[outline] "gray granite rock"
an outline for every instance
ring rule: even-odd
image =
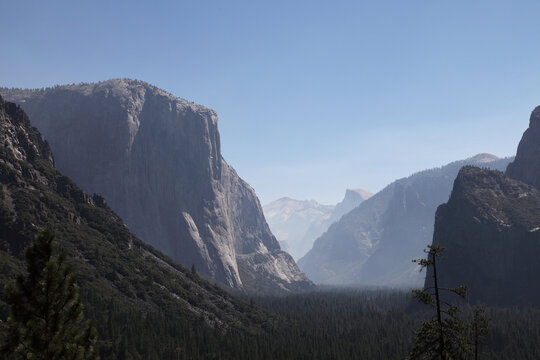
[[[523,135],[518,147],[515,160],[508,167],[506,173],[509,177],[519,180],[536,187],[540,189],[540,107],[536,107],[530,117],[530,125]]]
[[[511,159],[500,159],[490,154],[480,154],[471,158],[449,164],[445,166],[420,172],[394,182],[346,214],[315,241],[313,249],[298,261],[299,266],[314,282],[335,285],[387,286],[394,287],[420,287],[425,279],[411,260],[424,256],[423,249],[432,241],[435,213],[438,206],[448,200],[454,180],[461,167],[472,164],[499,170],[506,168]]]
[[[433,243],[446,247],[444,253],[437,261],[438,285],[443,288],[456,287],[463,285],[468,286],[468,302],[499,306],[538,306],[540,302],[540,285],[538,281],[540,244],[540,191],[534,187],[506,176],[502,172],[472,167],[464,167],[456,178],[450,199],[437,209]],[[432,271],[428,271],[425,286],[429,287],[433,285]]]
[[[4,97],[21,105],[50,144],[59,169],[73,179],[88,193],[100,193],[137,236],[186,266],[195,265],[199,272],[231,287],[248,291],[296,291],[314,286],[299,269],[289,255],[281,251],[277,241],[268,228],[255,192],[222,158],[216,113],[212,110],[176,97],[144,82],[126,79],[117,79],[93,84],[70,85],[41,90],[0,89]]]
[[[358,188],[359,189],[347,189],[344,197],[342,201],[337,204],[330,218],[327,223],[328,227],[333,223],[339,221],[341,217],[352,210],[358,206],[363,202],[374,195],[370,191]]]
[[[438,280],[441,287],[456,287],[462,285],[469,286],[468,302],[500,306],[537,306],[540,302],[540,288],[537,278],[540,268],[538,257],[540,247],[540,106],[532,112],[529,128],[525,132],[520,142],[515,159],[507,168],[506,175],[501,172],[471,167],[466,167],[461,170],[454,183],[451,198],[437,209],[433,242],[446,248],[442,257],[438,259],[437,268]],[[424,287],[432,287],[432,270],[429,270]]]

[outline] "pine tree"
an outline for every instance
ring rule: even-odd
[[[427,259],[412,260],[421,266],[421,270],[431,267],[433,279],[433,286],[425,288],[424,290],[413,290],[413,295],[421,302],[434,308],[436,312],[434,318],[423,323],[416,333],[415,342],[408,359],[439,359],[443,360],[454,359],[465,359],[467,355],[471,350],[467,340],[467,334],[468,324],[457,317],[461,311],[458,307],[443,300],[441,295],[443,291],[452,293],[464,299],[467,289],[464,285],[457,288],[443,288],[439,286],[439,280],[437,272],[437,259],[444,252],[444,247],[436,245],[428,245],[428,250],[424,250],[428,255]]]
[[[98,359],[95,349],[97,335],[91,321],[85,322],[83,314],[83,307],[76,283],[76,276],[66,262],[66,257],[65,253],[55,254],[56,244],[54,240],[54,234],[49,230],[45,229],[38,236],[36,240],[26,251],[26,274],[17,276],[15,284],[6,285],[6,299],[11,306],[12,316],[7,319],[5,339],[0,352],[9,358],[18,359],[63,360]]]
[[[482,338],[489,333],[489,325],[490,319],[485,315],[485,311],[482,307],[478,307],[474,309],[474,313],[473,320],[471,325],[472,339],[472,343],[474,350],[474,359],[477,360],[479,359],[479,350]]]

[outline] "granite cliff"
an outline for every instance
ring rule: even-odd
[[[450,200],[437,209],[433,243],[447,248],[437,264],[439,283],[442,287],[465,285],[469,287],[468,298],[472,303],[481,303],[504,306],[540,305],[540,287],[537,280],[537,275],[540,270],[538,255],[540,251],[540,191],[535,188],[520,181],[511,179],[501,172],[471,167],[464,167],[456,179]]]
[[[524,133],[518,147],[515,160],[507,167],[506,175],[514,179],[520,180],[537,188],[540,188],[540,107],[536,107],[530,117],[530,122],[529,127]]]
[[[60,170],[69,176],[87,192],[101,194],[137,236],[186,266],[195,265],[199,272],[231,287],[248,291],[295,291],[309,288],[313,285],[298,268],[292,258],[282,251],[267,225],[254,190],[238,176],[222,157],[217,122],[217,115],[214,111],[179,98],[146,83],[134,80],[118,79],[99,83],[61,86],[40,90],[0,89],[1,94],[7,99],[19,103],[50,144]]]
[[[440,204],[448,200],[453,182],[461,167],[471,164],[503,170],[511,159],[500,159],[490,154],[480,154],[468,159],[452,163],[442,167],[420,172],[394,182],[346,214],[315,241],[313,249],[297,262],[302,269],[314,282],[323,284],[405,287],[417,287],[423,285],[424,277],[410,260],[423,256],[423,249],[432,241],[435,211]]]
[[[437,266],[441,286],[451,286],[466,285],[470,288],[468,297],[471,302],[502,306],[538,306],[540,302],[540,287],[537,280],[540,264],[538,257],[540,248],[540,108],[536,108],[531,115],[529,128],[525,132],[519,145],[515,160],[508,167],[506,173],[470,167],[463,167],[455,181],[450,199],[437,210],[433,243],[447,247],[444,253]],[[428,277],[426,287],[431,285]]]
[[[259,315],[247,304],[201,278],[135,237],[126,227],[120,217],[111,210],[101,196],[86,194],[70,179],[55,168],[52,152],[37,129],[33,127],[24,111],[14,103],[4,102],[0,96],[0,268],[0,284],[4,285],[13,281],[24,268],[24,251],[42,228],[47,227],[55,233],[60,249],[68,255],[68,261],[78,275],[78,283],[85,301],[85,312],[93,315],[99,330],[108,329],[121,313],[133,314],[132,320],[149,313],[161,313],[169,324],[180,324],[182,328],[196,326],[203,332],[206,322],[211,333],[216,329],[225,332],[256,327],[261,323]],[[5,294],[0,292],[0,318],[4,320],[9,312],[4,299]],[[143,334],[151,331],[137,322]],[[99,335],[111,342],[106,336],[110,334],[105,331]],[[178,341],[171,336],[171,341]]]
[[[347,189],[344,196],[343,200],[336,205],[332,213],[330,218],[327,222],[327,228],[333,223],[339,221],[341,217],[349,212],[374,195],[373,193],[367,190],[362,189],[358,188],[359,189]]]

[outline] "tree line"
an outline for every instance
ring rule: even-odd
[[[76,277],[66,263],[65,255],[56,253],[53,233],[44,230],[26,252],[26,272],[6,288],[6,299],[10,305],[9,318],[3,316],[1,341],[3,358],[10,359],[163,359],[430,359],[519,359],[540,358],[540,309],[524,309],[472,308],[463,303],[452,304],[442,292],[450,292],[462,298],[467,290],[460,286],[450,289],[438,288],[436,280],[432,287],[410,293],[405,291],[359,290],[323,291],[279,297],[257,297],[249,299],[250,307],[264,309],[273,315],[261,331],[249,333],[234,331],[225,332],[217,327],[211,327],[201,318],[197,320],[179,318],[171,314],[137,311],[111,299],[100,298],[77,287]],[[436,270],[429,273],[436,277],[437,258],[442,254],[442,247],[428,247],[426,259],[418,260],[421,267]],[[429,306],[419,309],[412,305],[416,299]],[[83,309],[83,301],[93,305]]]

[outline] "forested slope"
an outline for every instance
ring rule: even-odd
[[[145,359],[162,359],[174,353],[176,347],[187,348],[191,357],[196,358],[200,352],[212,352],[224,339],[223,334],[245,335],[262,331],[270,317],[265,313],[255,309],[183,267],[135,237],[99,195],[90,196],[81,190],[68,178],[55,169],[53,157],[48,145],[31,125],[27,116],[16,104],[5,102],[0,97],[0,268],[0,285],[4,285],[21,272],[24,250],[42,227],[48,227],[55,233],[61,249],[66,252],[78,276],[82,294],[85,300],[87,317],[94,318],[98,329],[102,356],[106,358],[128,351]],[[6,304],[0,300],[1,317],[5,318],[9,312]]]

